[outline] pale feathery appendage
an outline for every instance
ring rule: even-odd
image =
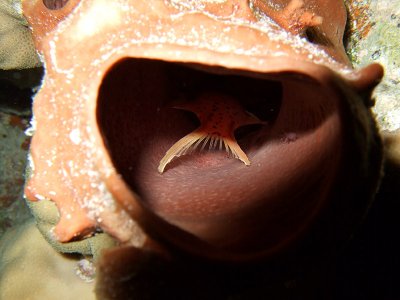
[[[158,169],[159,173],[163,173],[165,168],[175,157],[179,157],[183,155],[192,153],[194,151],[201,145],[200,151],[204,150],[207,144],[210,151],[211,150],[216,149],[220,150],[225,149],[229,156],[231,155],[235,158],[240,160],[246,165],[250,165],[250,162],[247,156],[242,150],[234,138],[235,137],[222,137],[218,135],[210,134],[201,130],[195,130],[182,138],[178,141],[169,149],[161,160]]]

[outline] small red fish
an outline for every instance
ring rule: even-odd
[[[246,165],[251,165],[247,156],[240,147],[237,142],[234,135],[234,131],[241,126],[253,124],[264,124],[265,122],[261,121],[253,115],[245,111],[241,105],[232,97],[216,93],[207,93],[199,96],[195,101],[186,103],[175,107],[176,108],[187,110],[195,113],[200,121],[200,126],[195,130],[182,138],[178,141],[169,149],[161,160],[158,169],[159,173],[163,173],[167,164],[171,162],[174,158],[193,152],[202,144],[200,150],[203,150],[208,143],[210,150],[218,148],[220,150],[225,149],[227,153],[240,160]]]

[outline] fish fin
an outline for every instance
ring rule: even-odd
[[[246,166],[251,164],[247,156],[240,147],[234,138],[223,138],[219,136],[211,135],[198,130],[190,133],[179,140],[168,150],[164,156],[160,161],[158,168],[158,172],[162,174],[164,172],[165,168],[175,157],[179,157],[186,154],[190,153],[194,151],[202,144],[200,151],[204,150],[204,149],[208,143],[209,150],[216,149],[222,150],[223,145],[228,155],[232,154],[233,157],[242,161]]]
[[[203,133],[198,131],[194,131],[185,136],[179,140],[168,150],[164,156],[160,161],[158,168],[159,173],[163,173],[165,168],[175,157],[179,157],[188,153],[195,150],[203,140],[207,138],[207,135]]]
[[[227,152],[229,153],[228,149],[230,150],[233,156],[241,161],[246,165],[250,165],[251,164],[250,161],[247,156],[243,151],[238,144],[235,139],[227,138],[224,140],[225,147]]]

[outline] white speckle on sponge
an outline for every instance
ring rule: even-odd
[[[71,131],[69,136],[72,142],[77,145],[81,143],[81,135],[79,129],[75,129]]]

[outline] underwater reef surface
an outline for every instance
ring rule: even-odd
[[[19,116],[0,112],[0,176],[0,237],[7,230],[14,226],[19,224],[29,218],[30,214],[22,198],[23,193],[22,189],[24,182],[24,175],[27,158],[27,152],[29,145],[29,138],[25,135],[24,131],[27,127],[29,123],[29,119]]]
[[[383,130],[394,131],[400,128],[400,36],[400,2],[396,1],[380,0],[366,0],[360,1],[348,0],[347,2],[350,18],[348,23],[347,44],[347,51],[355,67],[360,67],[372,62],[377,62],[382,64],[385,68],[385,77],[374,93],[376,100],[374,111],[377,115],[377,119],[380,125]]]

